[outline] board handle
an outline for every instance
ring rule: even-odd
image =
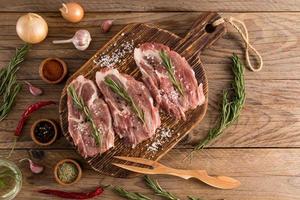
[[[176,51],[186,58],[191,58],[198,55],[204,48],[208,47],[214,43],[220,37],[226,32],[226,28],[225,28],[224,24],[221,24],[216,27],[214,27],[211,25],[213,22],[222,17],[218,14],[213,12],[209,12],[202,15],[200,17],[193,25],[189,32],[187,34],[179,43],[174,50]]]

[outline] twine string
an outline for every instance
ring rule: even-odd
[[[248,35],[248,31],[246,25],[241,21],[232,17],[228,17],[230,18],[221,18],[213,22],[212,25],[213,26],[215,27],[221,24],[226,22],[233,26],[238,32],[242,38],[245,44],[245,51],[246,61],[248,66],[251,71],[257,72],[261,70],[263,66],[263,60],[261,55],[260,54],[250,43]],[[256,56],[258,57],[259,65],[256,67],[253,66],[250,59],[249,52],[252,51],[253,51]]]

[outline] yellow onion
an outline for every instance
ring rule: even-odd
[[[29,13],[20,17],[17,22],[16,26],[16,30],[19,37],[24,41],[28,43],[34,44],[43,41],[46,37],[48,33],[48,26],[46,22],[40,15],[33,13]]]
[[[60,10],[63,17],[65,19],[68,21],[75,23],[80,22],[84,15],[84,11],[81,5],[77,4],[79,3],[69,2],[71,3],[62,4],[62,8],[58,9]]]

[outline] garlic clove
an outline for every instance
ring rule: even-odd
[[[107,33],[110,29],[112,27],[113,21],[114,20],[105,20],[102,22],[101,29],[103,33]]]
[[[44,166],[34,163],[31,159],[27,158],[23,158],[25,159],[21,159],[19,162],[27,161],[29,162],[30,170],[33,172],[31,173],[38,174],[39,174],[43,172],[44,168]]]
[[[34,86],[30,83],[27,81],[24,82],[28,85],[28,88],[29,90],[32,95],[37,96],[41,95],[43,93],[42,89],[39,88]]]

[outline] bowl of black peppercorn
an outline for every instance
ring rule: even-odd
[[[39,120],[38,120],[32,125],[31,130],[31,137],[34,142],[39,145],[46,146],[51,144],[56,140],[58,133],[58,129],[56,124],[55,121],[48,119],[41,119]]]

